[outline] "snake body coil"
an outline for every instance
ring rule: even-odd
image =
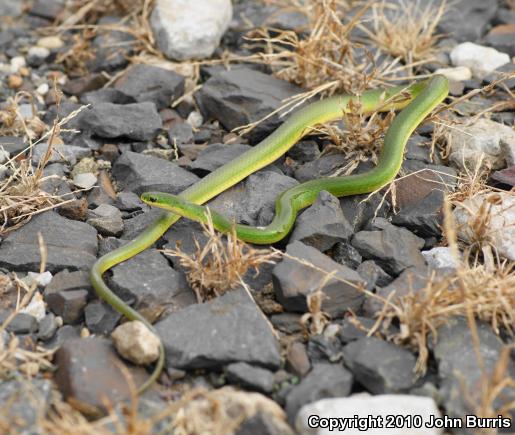
[[[365,173],[343,177],[325,178],[305,182],[283,192],[276,201],[276,214],[270,226],[260,228],[236,225],[237,236],[252,243],[272,243],[284,237],[293,226],[298,211],[312,204],[321,190],[326,190],[336,196],[344,196],[372,192],[393,180],[401,167],[405,144],[414,130],[423,120],[448,95],[448,80],[442,76],[435,76],[428,80],[414,84],[409,87],[395,87],[384,90],[371,90],[358,97],[348,95],[336,96],[311,104],[295,113],[273,133],[251,149],[227,164],[211,173],[177,196],[154,192],[142,194],[142,199],[150,204],[167,210],[139,236],[127,244],[101,257],[94,265],[90,273],[91,281],[99,296],[130,320],[138,320],[154,331],[149,322],[112,292],[102,279],[102,274],[115,265],[132,257],[150,246],[159,239],[170,226],[179,219],[179,214],[200,221],[205,221],[206,209],[198,206],[234,185],[252,173],[275,161],[308,132],[310,127],[341,118],[343,112],[349,112],[349,102],[359,103],[362,113],[403,109],[393,121],[385,137],[384,144],[377,167]],[[157,379],[164,365],[164,349],[161,342],[160,356],[152,374],[140,388],[140,392],[145,390]],[[228,231],[233,224],[220,214],[212,214],[215,227],[222,231]]]

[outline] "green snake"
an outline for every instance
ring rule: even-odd
[[[338,197],[372,192],[382,187],[394,179],[402,164],[405,145],[413,131],[436,106],[445,99],[448,93],[448,81],[444,76],[436,75],[429,79],[415,83],[408,87],[399,86],[386,89],[368,90],[358,97],[349,95],[335,96],[310,104],[295,113],[275,131],[251,149],[208,175],[176,196],[160,193],[144,193],[141,200],[167,210],[162,214],[135,239],[98,259],[91,270],[90,277],[98,296],[130,320],[139,320],[155,333],[153,326],[139,313],[114,294],[102,279],[102,275],[112,267],[134,256],[154,244],[181,215],[201,222],[206,220],[206,209],[199,206],[237,183],[254,172],[270,164],[279,158],[316,125],[339,119],[350,110],[351,102],[364,114],[403,109],[395,118],[385,135],[383,148],[376,167],[365,173],[348,176],[316,179],[298,185],[283,192],[276,201],[276,213],[271,225],[262,228],[236,225],[237,236],[244,240],[255,243],[273,243],[284,237],[293,226],[298,211],[312,204],[320,191],[325,190]],[[152,373],[144,384],[140,386],[139,391],[144,391],[157,379],[164,366],[165,352],[161,341],[159,358]],[[219,214],[212,213],[215,228],[227,232],[234,224]]]

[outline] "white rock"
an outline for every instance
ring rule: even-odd
[[[193,128],[199,128],[203,123],[203,118],[199,111],[191,111],[186,120]]]
[[[33,46],[29,48],[28,52],[28,56],[30,57],[34,57],[40,59],[45,59],[50,55],[50,51],[48,48],[37,46]]]
[[[82,173],[75,175],[73,179],[73,182],[75,186],[83,189],[91,189],[97,182],[97,177],[92,173]]]
[[[441,74],[448,78],[450,81],[454,81],[458,82],[472,79],[472,73],[469,67],[463,66],[459,66],[452,68],[441,68],[436,70],[434,74]]]
[[[436,247],[426,251],[421,252],[425,259],[428,265],[434,268],[450,268],[454,269],[458,267],[458,261],[453,257],[451,248],[447,247]]]
[[[168,58],[178,60],[201,59],[211,56],[218,45],[232,18],[232,4],[230,0],[157,0],[152,13],[150,23],[159,48]]]
[[[463,240],[470,242],[476,239],[471,224],[478,215],[481,205],[486,201],[490,202],[489,220],[484,221],[489,223],[486,227],[486,236],[487,240],[495,249],[499,255],[515,262],[515,196],[507,192],[500,192],[491,194],[480,194],[468,199],[457,205],[453,213],[458,227],[458,237]]]
[[[33,296],[29,304],[20,310],[20,312],[25,313],[31,315],[40,321],[45,317],[46,311],[45,307],[45,303],[42,296],[38,291]]]
[[[500,169],[513,164],[515,157],[515,133],[511,128],[507,126],[488,119],[480,119],[468,124],[458,125],[451,129],[449,136],[449,141],[451,148],[451,152],[448,159],[461,169],[475,169],[480,159],[483,158],[482,163],[488,166],[492,169]]]
[[[510,62],[510,57],[508,54],[500,52],[490,47],[483,46],[469,42],[465,42],[456,46],[450,53],[450,57],[453,65],[469,67],[475,77],[481,79],[499,67]]]
[[[0,165],[2,165],[7,162],[10,158],[10,153],[4,149],[0,147]]]
[[[10,65],[11,73],[16,73],[20,70],[19,69],[26,66],[26,61],[24,57],[22,56],[15,56],[17,57],[13,57],[10,61]]]
[[[43,96],[47,94],[49,90],[49,86],[47,83],[43,83],[37,87],[36,91],[38,94]]]
[[[115,346],[118,352],[126,359],[136,364],[143,365],[156,361],[159,355],[160,341],[158,337],[153,333],[140,321],[131,321],[118,326],[111,335]]]
[[[61,48],[64,44],[61,38],[57,36],[46,36],[48,37],[43,37],[38,40],[36,44],[40,47],[43,47],[51,50],[53,49],[57,49]]]
[[[381,395],[371,396],[367,394],[358,394],[349,397],[325,399],[303,406],[297,415],[295,426],[298,433],[305,435],[331,435],[335,433],[342,433],[349,435],[439,435],[443,433],[443,429],[428,428],[424,425],[434,418],[440,418],[440,413],[436,404],[432,398],[409,395]],[[316,418],[322,419],[337,418],[345,419],[349,423],[355,420],[355,416],[370,421],[375,417],[377,422],[382,416],[382,424],[374,428],[370,427],[365,431],[352,427],[348,427],[343,431],[339,428],[332,428],[310,427],[308,420],[312,415],[311,419],[311,426],[316,422]],[[395,415],[404,416],[402,427],[396,428],[386,428],[387,415]],[[406,421],[418,414],[421,418],[422,427],[407,427]],[[414,422],[418,426],[418,420]]]
[[[48,271],[47,271],[43,273],[32,272],[28,272],[27,276],[24,281],[29,285],[35,284],[36,282],[38,286],[44,287],[48,285],[52,279],[52,273]]]

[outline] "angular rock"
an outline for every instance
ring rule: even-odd
[[[108,103],[99,103],[86,112],[81,118],[80,122],[83,129],[90,132],[94,135],[104,138],[123,138],[141,141],[152,140],[162,126],[162,121],[156,109],[155,104],[148,102],[128,104],[123,105]]]
[[[73,179],[73,183],[76,187],[87,190],[92,188],[97,182],[97,177],[92,173],[80,173],[82,174],[77,174]]]
[[[157,323],[155,327],[165,346],[168,363],[170,367],[186,369],[219,367],[231,362],[244,362],[273,369],[278,368],[280,363],[279,347],[275,337],[267,321],[254,302],[244,290],[234,290],[209,302],[188,307],[173,313]]]
[[[73,166],[82,158],[91,156],[91,151],[90,149],[78,146],[66,144],[57,144],[52,146],[52,149],[48,163],[67,163]],[[42,142],[37,144],[33,148],[33,162],[36,164],[40,163],[41,159],[46,155],[48,148],[48,144]]]
[[[341,327],[337,334],[342,343],[345,344],[363,338],[367,336],[369,330],[374,327],[375,321],[374,319],[357,316],[356,317],[348,318],[343,319],[341,323]]]
[[[117,160],[113,168],[113,175],[118,182],[121,188],[136,193],[138,195],[146,191],[158,191],[175,194],[178,194],[197,181],[198,177],[191,173],[179,167],[174,163],[159,158],[127,151],[125,151]]]
[[[138,308],[163,308],[171,310],[182,306],[183,293],[192,294],[182,274],[172,269],[164,256],[155,249],[148,249],[134,257],[114,267],[110,282],[114,291],[124,300]]]
[[[6,151],[11,154],[12,157],[23,151],[27,148],[27,145],[22,137],[12,136],[4,136],[0,138],[0,147]]]
[[[6,327],[6,330],[15,334],[27,334],[35,332],[38,330],[38,323],[37,319],[33,316],[25,313],[17,313],[12,319]],[[0,311],[0,322],[4,322],[11,313],[6,311]]]
[[[84,312],[86,325],[89,331],[94,334],[108,334],[112,332],[121,318],[123,316],[115,310],[111,305],[101,301],[95,301],[88,304],[85,308]]]
[[[200,91],[196,93],[195,97],[205,119],[216,119],[228,130],[257,121],[280,107],[284,100],[301,92],[299,88],[285,81],[280,80],[268,75],[246,67],[235,67],[228,71],[223,70],[212,75],[204,84]],[[248,136],[251,142],[255,143],[280,125],[284,121],[276,115],[259,124],[256,128],[251,131]]]
[[[334,174],[336,170],[340,168],[348,162],[348,158],[342,154],[329,154],[321,156],[320,158],[308,162],[295,169],[294,173],[295,177],[299,182],[303,182],[318,178],[320,178]]]
[[[45,298],[50,310],[62,318],[64,323],[69,324],[73,324],[79,321],[82,317],[87,301],[88,294],[87,290],[71,290],[69,291],[65,291],[53,292],[49,294]]]
[[[37,336],[39,340],[46,341],[52,339],[55,334],[58,328],[58,324],[56,320],[56,316],[52,313],[48,313],[39,323],[39,328]]]
[[[131,396],[130,388],[125,373],[121,369],[124,365],[107,339],[93,337],[66,341],[55,354],[54,361],[57,367],[54,378],[59,390],[66,400],[72,403],[74,407],[90,417],[99,417],[107,411],[105,400],[113,406],[125,400],[129,400]],[[130,373],[136,385],[140,385],[141,381],[147,377],[143,369],[130,369]]]
[[[320,154],[320,150],[317,142],[313,140],[303,140],[296,143],[287,153],[289,157],[300,163],[304,163],[313,161],[319,158]]]
[[[367,289],[372,290],[376,285],[382,287],[387,285],[394,279],[388,274],[379,266],[372,260],[366,260],[357,267],[357,272],[364,278],[367,283]]]
[[[513,165],[508,168],[500,171],[497,171],[493,173],[491,178],[496,181],[503,184],[514,187],[515,185],[515,165]]]
[[[436,247],[426,251],[422,251],[422,255],[423,255],[429,267],[437,269],[455,269],[459,266],[459,261],[453,256],[451,247]]]
[[[244,362],[240,362],[229,364],[226,369],[226,374],[227,378],[230,383],[240,385],[243,387],[268,394],[272,392],[274,380],[273,373],[268,370],[259,367],[255,367]]]
[[[453,65],[458,66],[465,66],[470,68],[474,77],[481,79],[483,78],[496,69],[510,62],[510,57],[508,54],[499,52],[493,48],[480,45],[469,42],[465,42],[458,45],[451,51],[450,56]]]
[[[5,238],[0,246],[0,267],[4,267],[14,271],[31,271],[39,269],[41,259],[37,233],[41,233],[47,249],[47,255],[46,270],[54,273],[65,268],[72,270],[89,270],[96,260],[97,244],[97,232],[93,227],[81,222],[69,220],[52,211],[48,211],[35,216],[25,225],[16,231],[11,233]]]
[[[337,263],[317,250],[300,242],[296,241],[288,245],[286,252],[288,256],[297,257],[300,261],[285,256],[282,261],[273,268],[273,282],[278,301],[288,310],[292,311],[307,312],[307,306],[306,297],[320,288],[325,296],[322,303],[322,310],[328,312],[331,316],[336,317],[343,315],[347,310],[355,311],[359,309],[364,298],[363,292],[358,290],[356,286],[364,285],[364,281],[357,272]],[[332,272],[336,272],[333,278],[324,283],[327,275]],[[316,268],[310,267],[302,262],[312,263]]]
[[[412,353],[405,349],[374,337],[364,337],[350,343],[343,348],[343,355],[346,366],[350,369],[357,381],[373,394],[396,393],[406,391],[414,385],[415,379],[414,371],[416,359]]]
[[[119,91],[139,102],[151,102],[155,104],[158,110],[170,106],[171,102],[184,94],[184,77],[170,70],[150,65],[140,64],[136,64],[129,69],[121,78],[116,81],[114,88]]]
[[[124,227],[121,213],[119,209],[109,204],[102,204],[93,210],[88,211],[88,216],[87,223],[96,228],[99,233],[104,236],[118,236],[122,234]]]
[[[54,275],[50,283],[45,287],[45,297],[52,293],[71,290],[87,290],[90,296],[94,296],[94,291],[89,278],[89,271],[83,271],[69,272],[68,270],[64,270]]]
[[[315,365],[310,373],[296,386],[291,391],[287,396],[285,409],[288,415],[289,420],[293,421],[298,412],[301,407],[307,404],[323,398],[334,397],[343,397],[348,395],[351,391],[353,377],[351,373],[341,365],[320,363]]]
[[[232,4],[230,0],[197,0],[193,3],[186,0],[158,0],[155,5],[150,19],[150,23],[159,48],[168,58],[176,60],[204,59],[211,56],[218,45],[223,34],[227,28],[232,18]]]
[[[236,430],[235,435],[293,435],[293,432],[289,426],[283,421],[274,416],[270,413],[262,412],[258,412],[251,417],[246,419]]]
[[[497,13],[499,3],[495,0],[457,0],[443,16],[438,26],[438,30],[444,34],[451,35],[456,40],[460,42],[465,41],[477,41],[486,31],[487,26]]]
[[[52,396],[52,384],[50,380],[37,379],[33,379],[29,381],[24,379],[17,380],[7,380],[0,383],[0,401],[6,414],[2,419],[2,423],[8,423],[8,426],[3,425],[5,433],[30,434],[41,433],[40,420],[41,416],[46,414],[50,407]]]
[[[510,24],[503,24],[493,27],[489,32],[484,39],[485,44],[492,47],[501,52],[506,53],[511,57],[515,56],[515,23]]]
[[[420,249],[424,246],[424,240],[416,236],[408,230],[389,224],[382,231],[360,231],[353,236],[351,243],[360,253],[365,259],[373,259],[388,273],[396,275],[400,273],[408,267],[425,265],[424,259],[420,253]]]
[[[95,106],[101,103],[128,104],[136,103],[136,99],[132,97],[119,90],[112,88],[104,88],[84,93],[80,99],[83,104],[89,104]]]
[[[354,270],[360,265],[362,261],[362,257],[359,253],[350,243],[346,241],[347,242],[340,242],[336,243],[330,253],[330,256],[338,263],[346,266]]]
[[[322,419],[332,418],[345,419],[342,421],[352,421],[356,415],[362,417],[367,417],[372,421],[378,421],[380,416],[383,424],[376,426],[365,431],[358,427],[344,429],[346,435],[360,435],[365,432],[371,434],[404,435],[408,433],[412,435],[442,435],[443,430],[435,427],[426,427],[424,423],[430,424],[433,418],[440,418],[441,414],[433,398],[399,394],[389,395],[371,395],[361,393],[344,398],[337,398],[320,400],[302,407],[296,417],[295,424],[298,433],[308,433],[314,435],[330,435],[335,433],[327,428],[312,428],[308,422],[308,418],[314,415]],[[411,426],[407,431],[407,426],[385,429],[384,425],[392,415],[403,417],[403,421],[408,421],[415,416],[420,416],[423,424],[420,428]]]
[[[228,218],[240,223],[244,223],[251,225],[266,226],[271,222],[275,214],[275,202],[278,195],[287,189],[297,184],[296,180],[281,174],[278,174],[265,169],[251,175],[245,180],[219,195],[213,200],[207,203],[211,209],[223,214]]]
[[[490,326],[482,322],[476,322],[476,326],[479,343],[479,348],[477,348],[475,339],[466,319],[462,317],[456,317],[437,329],[437,339],[434,348],[434,353],[438,366],[438,375],[441,381],[440,393],[442,394],[445,410],[450,416],[457,417],[472,413],[480,405],[481,397],[480,392],[484,383],[483,373],[490,377],[498,365],[504,344],[493,332]],[[503,404],[515,400],[515,388],[506,386],[492,403],[494,409],[499,409]],[[515,365],[513,361],[508,360],[505,374],[506,378],[515,376]],[[481,364],[478,360],[478,351],[481,356]],[[515,417],[512,409],[511,418]]]
[[[173,146],[181,145],[186,144],[192,144],[194,136],[193,130],[190,124],[186,122],[183,122],[172,125],[168,131],[169,144]]]
[[[515,164],[515,132],[509,127],[488,119],[482,118],[456,129],[451,130],[449,140],[452,145],[449,160],[459,168],[463,170],[475,170],[482,159],[481,164],[492,169],[500,169]]]
[[[486,237],[498,254],[512,261],[515,261],[515,197],[507,192],[500,192],[493,194],[479,194],[463,201],[453,212],[458,228],[458,237],[463,240],[471,242],[476,238],[472,224],[483,206],[487,208],[489,219],[485,220],[486,224],[483,237]]]
[[[189,166],[192,171],[200,175],[204,175],[226,164],[245,152],[251,149],[250,145],[240,144],[222,144],[211,144],[201,151],[196,159]]]
[[[439,190],[434,190],[419,201],[401,209],[399,213],[392,218],[392,223],[406,228],[421,237],[432,237],[430,236],[440,237],[442,232],[441,226],[443,222],[443,207],[445,195],[443,191]]]
[[[338,199],[325,190],[318,194],[317,200],[297,218],[293,231],[290,237],[290,242],[298,240],[323,252],[333,247],[336,243],[348,241],[353,233],[353,229],[343,214]]]

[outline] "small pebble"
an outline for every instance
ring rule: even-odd
[[[10,63],[10,67],[12,74],[17,73],[20,69],[21,68],[26,66],[26,61],[24,57],[20,56],[16,56],[11,59]]]
[[[510,62],[510,58],[508,54],[499,52],[493,48],[483,46],[469,42],[465,42],[456,46],[451,52],[450,55],[453,65],[458,66],[464,66],[470,68],[474,77],[481,79],[499,67]]]
[[[20,312],[28,314],[34,317],[39,321],[43,320],[46,314],[45,303],[42,296],[38,291],[33,296],[31,300],[28,305],[21,309]]]
[[[112,336],[114,344],[119,354],[128,360],[136,364],[145,365],[157,360],[159,353],[160,342],[158,337],[153,333],[140,321],[130,321],[119,326],[113,331]]]
[[[60,37],[56,36],[47,36],[49,37],[44,37],[40,38],[37,42],[37,46],[45,48],[52,50],[53,49],[58,49],[62,47],[63,47],[64,43]]]
[[[7,83],[9,88],[14,89],[18,89],[22,86],[23,82],[23,80],[20,76],[16,75],[9,75]]]
[[[199,111],[192,111],[188,116],[186,120],[192,127],[196,129],[200,127],[203,123],[203,118]]]
[[[74,176],[73,181],[74,185],[82,189],[91,189],[97,182],[97,178],[93,173],[87,172],[89,173],[80,173]]]
[[[436,70],[434,74],[441,74],[451,81],[459,81],[457,82],[469,80],[472,78],[472,73],[470,69],[466,66],[457,66],[459,67],[447,68],[441,68]]]
[[[39,85],[36,90],[37,93],[43,96],[47,94],[49,91],[49,85],[46,83],[42,83],[44,84]]]

